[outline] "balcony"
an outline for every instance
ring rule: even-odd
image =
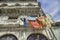
[[[8,18],[4,19],[5,18],[1,19],[0,17],[1,21],[0,19],[0,28],[20,28],[20,26],[23,30],[24,28],[24,24],[21,20],[17,19],[6,19]],[[27,27],[27,29],[31,28],[31,27],[28,23],[26,27]]]

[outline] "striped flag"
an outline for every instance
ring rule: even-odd
[[[34,21],[29,21],[29,23],[32,27],[37,28],[39,28],[39,24],[35,21],[37,20],[32,20]]]

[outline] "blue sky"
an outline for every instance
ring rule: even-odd
[[[45,13],[49,13],[53,18],[55,21],[60,21],[60,0],[36,0],[41,3],[41,7]]]

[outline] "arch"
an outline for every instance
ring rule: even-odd
[[[37,38],[38,40],[37,35],[39,35],[39,40],[48,40],[48,39],[44,34],[38,33],[32,33],[34,34],[30,34],[27,38],[27,40],[36,40]],[[29,39],[29,38],[30,38],[31,39]]]
[[[12,39],[13,40],[15,39],[16,40],[18,40],[16,36],[12,34],[5,34],[1,36],[0,39],[3,40],[3,39],[6,40],[4,39],[10,40],[8,39],[6,38],[8,37]],[[13,38],[13,39],[11,38],[14,37]]]

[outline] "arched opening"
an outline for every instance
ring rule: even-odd
[[[6,34],[2,36],[1,35],[0,40],[18,40],[16,36],[11,34]]]
[[[48,39],[45,35],[38,33],[34,33],[30,35],[29,35],[27,39],[28,40],[48,40]]]

